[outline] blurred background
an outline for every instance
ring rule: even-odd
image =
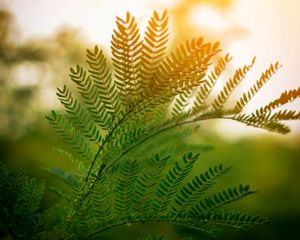
[[[124,0],[0,0],[0,160],[13,168],[26,170],[29,175],[42,179],[45,175],[37,167],[65,166],[51,148],[65,144],[53,132],[44,117],[51,109],[60,109],[55,93],[57,86],[70,83],[68,77],[69,67],[84,61],[85,49],[98,44],[109,53],[110,40],[116,16],[124,17],[127,10],[136,16],[142,31],[154,10],[161,11],[167,8],[170,18],[171,33],[170,42],[172,46],[192,37],[204,36],[206,40],[220,41],[224,52],[228,52],[234,57],[230,68],[233,69],[249,62],[256,54],[258,62],[241,87],[240,92],[252,84],[269,64],[279,60],[284,66],[254,99],[248,107],[247,112],[255,109],[258,105],[262,105],[275,98],[282,92],[300,86],[298,70],[300,66],[299,58],[300,50],[300,4],[299,0],[177,0]],[[216,239],[300,239],[300,161],[300,121],[288,123],[292,130],[290,134],[282,136],[228,121],[221,120],[202,123],[198,133],[192,135],[188,141],[198,142],[213,145],[216,149],[203,154],[203,166],[222,162],[229,166],[233,166],[233,173],[225,179],[224,185],[239,183],[247,183],[260,192],[234,205],[234,207],[251,213],[265,215],[275,220],[276,224],[247,231],[229,231],[219,235]],[[186,230],[160,226],[159,229],[168,233],[170,239],[176,239]],[[44,205],[50,205],[56,198],[48,193]],[[288,105],[292,109],[300,109],[300,101]],[[207,239],[197,233],[190,233],[197,239]],[[48,181],[54,184],[54,180],[49,177]],[[141,231],[150,231],[142,227]],[[123,232],[122,228],[116,231]]]

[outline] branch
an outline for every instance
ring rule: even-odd
[[[129,114],[131,111],[132,113],[132,109],[129,109],[128,111],[120,120],[109,133],[109,134],[105,139],[104,141],[99,148],[89,168],[85,181],[87,182],[92,169],[101,151],[104,147],[106,143],[110,140],[114,132],[117,128],[124,120]],[[101,167],[98,173],[98,175],[102,168],[103,167]],[[103,166],[103,165],[104,164],[100,165]]]

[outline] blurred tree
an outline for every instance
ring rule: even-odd
[[[10,139],[15,139],[23,135],[27,128],[37,127],[32,124],[43,118],[38,113],[44,112],[47,107],[47,103],[53,107],[54,93],[51,100],[51,96],[47,91],[57,85],[56,79],[63,80],[61,76],[68,77],[68,73],[64,66],[80,62],[83,58],[82,51],[85,42],[80,38],[78,33],[73,29],[66,28],[62,29],[53,36],[46,39],[36,39],[20,43],[18,40],[20,35],[15,24],[13,15],[9,11],[4,9],[0,9],[0,117],[1,121],[0,128],[0,136]]]
[[[45,61],[46,57],[45,51],[38,47],[34,44],[29,42],[21,45],[17,44],[14,40],[15,36],[13,20],[13,16],[6,10],[0,10],[0,117],[1,121],[0,128],[0,135],[4,135],[12,137],[17,135],[20,131],[20,127],[26,118],[25,110],[33,97],[35,90],[35,86],[16,86],[12,78],[17,67],[26,62],[40,62]]]

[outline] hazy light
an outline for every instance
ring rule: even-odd
[[[13,73],[14,73],[14,78],[13,76],[14,81],[14,85],[18,87],[26,87],[33,86],[39,83],[41,78],[40,72],[38,67],[33,64],[23,64],[19,66],[18,66]]]
[[[190,15],[191,23],[192,23],[198,26],[206,27],[209,31],[213,31],[218,33],[222,32],[226,30],[228,26],[228,23],[226,19],[222,16],[221,11],[211,6],[207,5],[200,5],[202,6],[194,7]]]
[[[278,72],[247,107],[248,112],[254,110],[257,106],[277,97],[283,91],[298,87],[300,82],[299,74],[300,32],[299,24],[300,20],[300,0],[285,1],[281,0],[244,0],[242,1],[234,1],[230,9],[224,9],[214,8],[210,5],[196,5],[190,14],[190,19],[197,25],[205,27],[205,30],[215,33],[221,32],[221,34],[229,28],[236,24],[248,30],[252,34],[243,39],[234,40],[230,46],[225,48],[224,51],[229,51],[234,57],[232,64],[235,69],[247,63],[257,54],[257,63],[241,85],[241,90],[246,91],[269,65],[278,60],[283,64],[283,68]],[[7,3],[10,8],[16,16],[17,23],[20,25],[24,40],[33,36],[50,36],[62,25],[76,27],[85,34],[87,41],[109,47],[112,31],[115,26],[115,16],[125,17],[126,11],[130,11],[137,19],[140,25],[144,26],[153,10],[171,9],[180,1],[164,0],[147,1],[135,0],[128,1],[120,0],[91,0],[87,1],[77,0],[15,0]],[[299,101],[291,106],[299,110]],[[300,130],[299,122],[293,129]],[[239,134],[244,131],[242,127],[236,132]]]

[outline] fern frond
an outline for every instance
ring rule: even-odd
[[[298,89],[294,89],[287,91],[283,92],[280,96],[280,97],[272,101],[266,105],[258,109],[256,112],[257,115],[262,115],[266,113],[270,112],[282,106],[291,102],[292,102],[300,97],[300,86]]]
[[[97,222],[101,225],[105,224],[105,221],[108,221],[115,214],[114,211],[114,204],[113,206],[114,195],[111,182],[108,178],[108,176],[102,176],[97,185],[93,190],[91,194],[91,202],[94,206],[93,210],[95,214],[95,222]]]
[[[93,83],[97,89],[98,94],[98,98],[103,102],[107,112],[112,115],[113,119],[118,118],[119,115],[122,115],[121,103],[119,97],[118,90],[113,80],[111,75],[110,70],[107,65],[106,59],[102,50],[99,50],[98,46],[94,46],[96,47],[92,50],[88,50],[86,55],[88,59],[87,62],[90,68],[89,71],[93,80]]]
[[[243,229],[245,230],[252,226],[259,225],[268,224],[272,222],[267,218],[259,216],[258,215],[254,216],[247,214],[239,212],[227,211],[222,210],[214,213],[214,212],[202,215],[196,218],[192,218],[188,224],[186,225],[190,225],[190,228],[194,228],[201,231],[205,227],[208,231],[212,233],[212,236],[215,236],[214,232],[219,232],[222,228],[227,227],[232,228]]]
[[[70,76],[82,98],[77,99],[65,85],[63,89],[58,89],[58,96],[67,111],[67,117],[53,112],[47,118],[54,130],[64,138],[79,155],[79,160],[63,150],[58,152],[80,172],[74,179],[60,170],[54,169],[48,170],[69,183],[72,189],[64,204],[63,216],[59,220],[58,237],[51,239],[95,239],[106,230],[129,223],[171,223],[212,234],[223,226],[242,228],[268,222],[263,218],[250,216],[245,214],[223,211],[223,207],[253,193],[246,184],[232,187],[211,195],[204,195],[213,187],[217,180],[231,170],[220,165],[209,168],[201,174],[190,176],[199,154],[188,153],[177,161],[173,161],[168,165],[169,157],[162,158],[155,154],[151,164],[143,161],[148,159],[147,155],[159,152],[163,155],[172,150],[174,154],[181,154],[187,147],[196,148],[191,144],[169,144],[175,139],[184,137],[197,130],[196,122],[209,119],[223,118],[235,120],[248,125],[286,134],[290,129],[280,121],[300,119],[300,113],[292,110],[272,111],[277,108],[300,97],[300,88],[283,93],[280,97],[250,115],[240,113],[246,105],[281,66],[278,62],[271,64],[250,89],[238,100],[233,109],[226,110],[224,107],[234,90],[250,70],[255,62],[255,57],[250,64],[236,70],[212,103],[208,105],[208,99],[217,81],[226,68],[232,58],[227,54],[218,61],[216,66],[207,74],[214,56],[219,53],[219,43],[205,43],[201,37],[187,41],[165,57],[168,38],[168,17],[166,11],[160,15],[155,11],[148,23],[144,39],[141,39],[135,18],[127,11],[125,19],[117,18],[117,28],[112,35],[111,48],[113,70],[109,65],[102,50],[97,46],[87,52],[88,71],[78,65],[70,70]],[[8,179],[21,188],[24,182],[22,175],[18,181],[13,176]],[[0,171],[0,185],[4,187],[2,177],[6,179],[7,172]],[[160,137],[161,146],[154,146],[150,140],[156,140]],[[164,134],[170,130],[185,126],[183,130]],[[86,160],[91,160],[88,170],[82,162]],[[6,225],[4,221],[0,222],[0,226]],[[14,189],[11,194],[19,194]],[[140,161],[134,159],[140,155]],[[6,209],[5,215],[11,211]]]
[[[245,78],[247,74],[252,68],[255,62],[256,58],[257,57],[254,57],[250,65],[244,65],[243,68],[239,68],[235,71],[234,76],[227,81],[224,87],[220,93],[218,95],[214,101],[213,100],[212,106],[214,109],[215,110],[220,110],[223,106],[233,91],[241,81]]]
[[[194,103],[193,104],[193,113],[197,113],[201,111],[202,111],[203,108],[206,100],[209,95],[213,89],[218,79],[225,70],[227,65],[231,61],[232,57],[227,53],[225,56],[219,59],[217,64],[214,68],[207,76],[205,79],[204,83],[198,88]]]
[[[261,76],[251,88],[245,93],[243,93],[243,95],[236,103],[234,109],[235,112],[238,113],[242,110],[245,106],[255,95],[264,85],[269,80],[270,80],[273,75],[281,68],[281,66],[279,62],[275,62],[277,63],[271,64],[269,68],[263,72]]]
[[[173,211],[177,214],[179,214],[183,211],[186,211],[190,209],[190,208],[200,197],[202,195],[206,192],[206,190],[214,186],[216,180],[221,177],[228,172],[232,168],[223,168],[223,166],[222,165],[218,165],[210,168],[202,174],[193,178],[192,181],[188,182],[185,186],[182,187],[179,194],[176,195],[175,201],[176,205],[173,207]]]
[[[1,191],[0,200],[0,226],[3,231],[8,232],[13,239],[32,239],[39,229],[35,222],[38,216],[38,211],[40,207],[40,203],[44,193],[45,185],[43,182],[39,182],[35,179],[30,179],[22,173],[15,173],[7,170],[3,163],[0,163],[0,193]]]
[[[291,110],[281,110],[283,111],[279,111],[271,115],[270,118],[271,121],[275,121],[290,120],[299,120],[300,118],[300,113],[299,111]]]
[[[115,193],[115,210],[116,214],[121,215],[130,215],[130,214],[133,210],[133,198],[135,190],[135,186],[137,177],[137,173],[139,169],[139,166],[136,160],[131,162],[130,161],[126,161],[122,164],[120,168],[120,172],[121,176],[119,177],[117,181],[114,189]]]
[[[145,98],[137,109],[140,112],[150,111],[153,107],[162,104],[172,101],[174,97],[200,85],[203,81],[210,59],[219,52],[219,43],[211,44],[209,43],[203,44],[203,38],[188,41],[184,44],[180,45],[174,52],[161,63],[154,75],[154,84],[149,97]]]
[[[57,95],[59,99],[66,109],[67,113],[69,113],[71,120],[73,124],[82,134],[85,137],[96,144],[100,142],[102,138],[101,134],[93,120],[90,119],[85,110],[77,99],[74,99],[69,89],[64,84],[63,89],[61,89],[57,88],[58,92],[57,91]]]
[[[141,58],[140,79],[141,77],[139,90],[141,90],[141,94],[146,95],[150,91],[153,79],[154,74],[162,59],[165,53],[167,47],[168,37],[169,36],[168,31],[168,20],[167,11],[164,11],[161,16],[155,11],[154,11],[152,16],[148,24],[145,34],[142,46]]]
[[[114,30],[114,34],[112,36],[111,46],[112,56],[112,60],[114,68],[114,75],[116,79],[116,84],[119,90],[121,101],[126,105],[136,101],[139,97],[138,84],[138,75],[140,66],[142,43],[140,39],[140,36],[138,27],[134,17],[128,12],[126,14],[126,19],[124,20],[118,17],[116,21],[117,26],[117,30]]]
[[[73,82],[77,85],[77,88],[83,99],[86,106],[86,108],[94,122],[96,123],[105,131],[109,130],[112,126],[113,122],[113,118],[111,114],[106,111],[105,103],[101,99],[101,94],[98,89],[96,85],[91,78],[83,68],[78,65],[77,64],[76,68],[70,68],[70,77]]]
[[[172,201],[171,196],[174,195],[180,186],[180,185],[190,172],[193,166],[193,165],[198,158],[199,154],[194,155],[191,153],[184,155],[181,161],[176,161],[174,165],[169,171],[165,178],[161,180],[161,181],[155,192],[156,192],[157,198],[155,202],[153,204],[154,209],[156,209],[156,211],[161,212],[169,211],[168,206],[171,201]]]
[[[92,230],[90,225],[90,216],[92,216],[91,208],[91,204],[90,201],[86,201],[83,203],[82,197],[84,193],[84,186],[79,185],[78,187],[72,189],[72,197],[73,201],[71,201],[67,222],[68,220],[70,224],[65,227],[69,228],[65,230],[66,233],[68,229],[68,235],[69,235],[73,236],[71,237],[77,239],[82,239],[86,236],[86,232],[81,230],[84,229],[87,231],[91,231]],[[67,236],[64,236],[63,239],[67,239]]]
[[[40,168],[43,170],[57,177],[68,185],[72,188],[73,187],[77,188],[79,186],[79,182],[78,178],[71,174],[67,172],[60,168],[54,167],[50,168]]]
[[[189,103],[190,98],[190,94],[192,91],[193,90],[188,90],[183,93],[176,96],[173,102],[173,107],[171,112],[173,117],[175,118],[178,117],[183,114],[187,107]]]
[[[262,112],[259,110],[258,110],[254,113],[250,114],[252,115],[248,117],[248,121],[257,122],[277,121],[296,120],[300,118],[300,111],[290,110],[284,109],[286,110],[281,110],[277,112],[274,113],[270,112]]]
[[[83,161],[81,161],[78,159],[74,158],[74,156],[70,153],[64,150],[56,148],[54,148],[54,151],[58,153],[65,161],[75,168],[80,175],[83,176],[87,173],[87,170],[85,165]]]
[[[46,116],[47,119],[52,126],[55,132],[63,137],[71,146],[83,159],[84,160],[91,160],[93,156],[93,152],[92,147],[81,134],[78,130],[76,130],[72,124],[63,116],[59,114],[58,115],[55,111],[51,111],[51,116]]]
[[[150,209],[154,199],[153,200],[155,189],[158,183],[158,179],[161,179],[162,175],[163,170],[164,171],[167,161],[170,157],[170,156],[164,157],[166,158],[162,158],[158,155],[156,155],[150,160],[152,161],[152,165],[150,169],[144,169],[138,178],[136,184],[136,189],[134,199],[134,207],[137,212],[144,212],[149,210]]]
[[[239,115],[235,115],[232,119],[233,119],[251,126],[267,130],[273,132],[277,132],[282,134],[286,134],[290,132],[290,128],[284,124],[276,120],[272,120],[267,117],[266,118],[259,116],[259,117],[251,115],[243,114],[237,114]]]
[[[212,197],[207,197],[204,199],[199,201],[199,203],[195,204],[189,211],[192,216],[201,216],[201,214],[209,212],[220,207],[222,207],[227,204],[241,199],[251,194],[255,193],[254,191],[250,191],[249,186],[250,185],[239,185],[239,187],[229,188],[218,193],[213,195]]]

